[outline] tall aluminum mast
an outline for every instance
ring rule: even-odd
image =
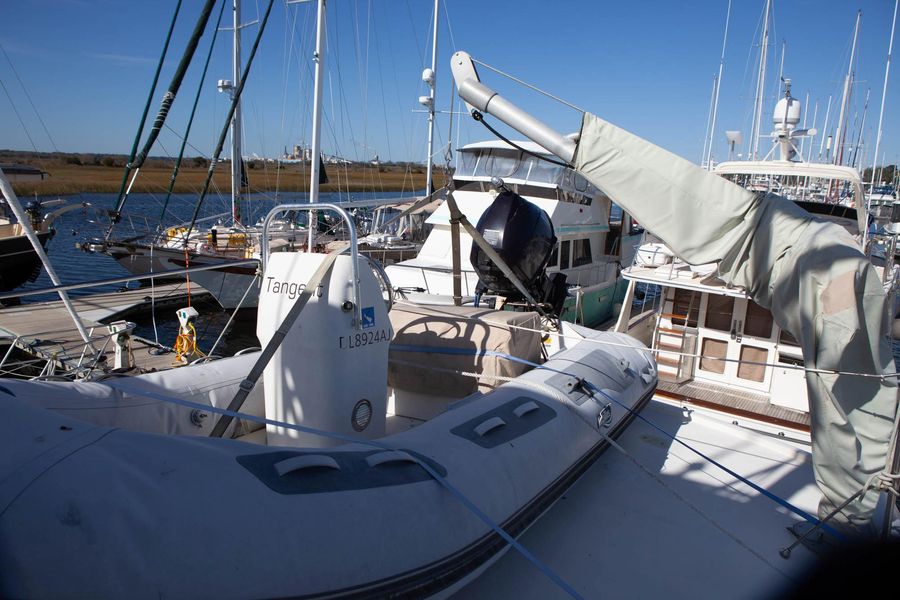
[[[759,138],[761,133],[762,111],[762,107],[764,99],[764,88],[767,58],[767,54],[769,34],[769,15],[771,11],[771,0],[767,0],[765,10],[761,50],[755,101],[754,118],[751,131],[750,147],[748,153],[751,160],[758,160],[758,154]]]
[[[852,81],[854,77],[854,71],[853,67],[858,37],[861,15],[861,9],[857,14],[856,24],[855,25],[850,60],[845,78],[842,98],[836,133],[834,140],[835,144],[835,151],[833,161],[834,164],[841,164],[843,157],[844,138],[846,134],[845,114],[848,110]]]
[[[320,160],[321,152],[321,121],[325,50],[325,34],[326,0],[318,0],[317,18],[316,49],[313,59],[315,64],[313,114],[311,149],[310,194],[309,199],[310,203],[317,203],[319,196]],[[311,211],[309,216],[308,239],[307,251],[312,252],[315,240],[315,233],[318,219],[316,211]]]
[[[714,136],[717,114],[719,95],[724,64],[731,10],[732,5],[731,0],[729,0],[727,9],[726,18],[725,29],[718,73],[716,80],[715,86],[713,106],[710,124],[709,141],[705,158],[705,163],[708,170],[712,170],[711,162],[711,158]]]
[[[422,102],[426,97],[420,98],[420,102],[426,105],[428,109],[428,142],[426,188],[425,195],[433,193],[433,156],[435,113],[436,71],[436,64],[438,39],[439,0],[434,0],[432,59],[430,70],[423,71],[423,80],[429,87],[429,95],[426,102]]]
[[[238,98],[230,125],[231,139],[231,208],[233,224],[240,225],[240,203],[243,175],[241,140],[242,140],[241,125],[241,108],[240,101]],[[233,24],[232,29],[233,37],[232,80],[219,80],[218,85],[219,92],[227,92],[233,101],[236,90],[236,87],[241,78],[241,30],[243,26],[241,22],[241,0],[233,0],[232,4],[233,14]]]
[[[892,55],[892,51],[898,8],[898,4],[900,4],[900,0],[895,0],[895,4],[889,45],[884,78],[882,97],[876,140],[875,149],[872,166],[872,171],[870,179],[870,184],[874,185],[878,156],[882,134],[882,128],[888,81]]]

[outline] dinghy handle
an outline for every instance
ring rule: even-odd
[[[273,466],[280,477],[299,470],[314,468],[326,468],[340,470],[340,466],[334,458],[330,456],[322,454],[303,454],[305,455],[296,456],[277,462]]]
[[[474,428],[474,431],[478,436],[483,437],[495,429],[505,426],[506,422],[497,415],[486,420]]]
[[[530,401],[520,405],[513,411],[516,416],[520,418],[529,413],[539,409],[539,407],[534,401]]]
[[[376,467],[380,465],[388,463],[403,462],[418,464],[418,461],[412,456],[405,451],[397,450],[390,450],[388,451],[380,452],[370,455],[365,459],[367,464],[371,467]]]
[[[350,240],[349,248],[351,257],[351,266],[353,282],[355,320],[357,329],[361,326],[362,318],[361,314],[359,282],[358,250],[356,228],[353,219],[345,209],[332,203],[310,203],[294,204],[282,204],[275,207],[267,214],[263,222],[262,238],[260,244],[261,269],[264,274],[265,272],[270,252],[269,243],[269,231],[271,224],[275,217],[285,212],[294,210],[299,211],[328,210],[335,212],[343,219],[347,226]]]

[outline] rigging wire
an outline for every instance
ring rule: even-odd
[[[194,226],[201,207],[209,189],[218,159],[221,153],[230,124],[232,120],[250,72],[263,33],[270,15],[274,0],[269,0],[266,12],[262,20],[240,81],[233,93],[233,97],[227,117],[219,136],[207,174],[201,194],[196,204],[188,230],[189,233]]]
[[[124,170],[117,201],[112,216],[106,235],[108,241],[114,226],[118,221],[127,194],[126,187],[132,164],[135,160],[140,142],[158,82],[160,73],[166,57],[182,2],[178,0],[172,18],[163,48],[157,66],[151,86],[133,143],[129,158]],[[195,47],[203,30],[215,0],[208,0],[195,27],[194,34],[185,51],[179,70],[184,67],[185,71],[187,66],[185,59],[189,59],[192,55],[191,46]],[[176,79],[175,77],[170,88],[177,92]],[[167,100],[171,103],[172,98],[167,94],[163,102],[164,107]]]
[[[160,215],[159,222],[157,229],[161,226],[164,217],[176,182],[194,119],[201,94],[216,41],[227,0],[223,0],[213,33],[204,65],[197,88],[197,90],[180,148],[178,156],[175,162],[172,174]]]
[[[22,118],[13,101],[11,96],[4,83],[2,79],[0,79],[0,86],[3,90],[6,95],[15,114],[20,123],[25,134],[32,146],[35,152],[38,152],[37,147],[34,142]]]
[[[59,152],[59,150],[45,123],[35,105],[27,89],[1,42],[0,44],[0,48],[18,82],[39,122],[51,144],[54,151]]]
[[[479,60],[472,58],[472,61],[490,70],[519,84],[543,95],[580,113],[584,114],[586,111],[553,94],[526,82],[523,80],[505,72]]]

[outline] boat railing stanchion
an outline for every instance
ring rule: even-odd
[[[357,329],[361,328],[362,316],[360,302],[358,259],[358,242],[355,224],[351,215],[343,208],[334,203],[315,203],[293,204],[282,204],[271,209],[264,219],[260,247],[261,273],[265,273],[270,252],[270,238],[269,234],[270,228],[276,216],[290,210],[306,211],[313,215],[315,210],[323,209],[335,212],[347,223],[350,241],[349,249],[351,257],[351,271],[353,280],[354,308],[354,315],[355,325]],[[313,225],[310,218],[310,229]],[[307,249],[311,254],[312,248]]]

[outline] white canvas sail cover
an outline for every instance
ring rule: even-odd
[[[840,226],[814,217],[781,196],[749,192],[587,112],[573,162],[581,173],[669,246],[675,254],[690,264],[718,263],[719,276],[728,284],[745,288],[757,304],[770,309],[777,324],[794,335],[801,345],[808,369],[884,375],[895,372],[890,346],[885,334],[885,293],[876,272],[849,234]],[[819,514],[827,513],[862,488],[871,475],[884,469],[897,403],[897,379],[807,372],[815,475],[824,496]],[[872,490],[846,508],[843,523],[860,527],[871,520],[878,496]]]

